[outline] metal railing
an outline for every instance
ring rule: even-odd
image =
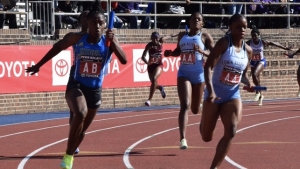
[[[23,5],[20,4],[22,3],[17,3],[16,7],[13,8],[9,10],[4,11],[2,7],[2,9],[0,9],[0,15],[16,15],[16,23],[18,27],[18,28],[23,29],[28,29],[28,24],[27,19],[28,21],[28,3],[24,3],[24,7]],[[21,6],[25,8],[23,9],[18,7]]]
[[[30,7],[28,11],[29,16],[29,20],[28,20],[32,37],[48,37],[53,35],[55,30],[55,26],[54,15],[55,11],[54,10],[54,2],[52,1],[30,1]]]
[[[0,14],[12,14],[23,15],[25,16],[23,29],[30,29],[32,36],[49,36],[54,35],[55,27],[55,21],[54,19],[56,15],[78,15],[81,13],[67,13],[55,12],[54,6],[55,8],[54,0],[42,1],[31,1],[25,0],[25,11],[22,12],[18,11],[0,11]],[[281,3],[275,2],[267,5],[283,5],[283,4],[287,6],[287,14],[247,14],[247,5],[260,5],[262,2],[214,2],[192,1],[191,5],[199,5],[200,12],[203,13],[203,5],[218,5],[239,4],[243,4],[244,12],[244,17],[287,17],[287,28],[291,28],[290,21],[291,17],[300,17],[300,14],[290,14],[291,5],[300,5],[300,3],[290,2],[283,2]],[[136,2],[145,3],[154,3],[154,13],[130,14],[132,13],[116,13],[116,16],[149,16],[153,17],[154,23],[154,28],[157,28],[157,17],[186,17],[190,16],[190,14],[157,14],[157,6],[161,3],[181,4],[185,4],[185,1],[170,1],[148,0],[136,0]],[[107,2],[107,13],[105,13],[108,19],[109,15],[106,14],[110,12],[111,6],[111,2],[128,2],[128,0],[101,0],[101,2]],[[224,14],[205,14],[204,12],[203,17],[229,17],[232,15]],[[64,0],[55,0],[56,1],[66,1]],[[72,0],[75,1],[84,1],[82,0]],[[83,0],[86,1],[95,1],[93,0]]]
[[[215,2],[191,1],[193,2],[189,5],[199,5],[200,13],[202,13],[203,11],[203,5],[218,5],[223,4],[221,5],[238,4],[243,4],[244,11],[243,15],[246,17],[287,17],[287,28],[291,28],[290,22],[290,18],[293,17],[300,17],[300,14],[291,14],[290,11],[290,6],[293,5],[300,5],[300,3],[290,2],[276,2],[268,3],[268,5],[287,5],[287,13],[285,14],[247,14],[247,5],[260,5],[263,3],[259,2]],[[185,1],[169,1],[149,0],[137,0],[134,2],[147,3],[154,3],[154,14],[146,13],[140,14],[120,13],[116,13],[116,16],[153,16],[154,18],[154,27],[156,30],[157,26],[157,18],[158,16],[169,17],[177,16],[178,17],[187,17],[191,15],[189,14],[157,14],[157,6],[161,3],[183,4],[185,4]],[[128,0],[102,0],[100,1],[107,2],[107,11],[110,12],[111,6],[111,2],[128,2]],[[205,14],[204,12],[203,17],[229,17],[232,15],[224,14]],[[79,15],[79,13],[55,13],[55,15]],[[88,1],[94,1],[92,0],[85,0]],[[104,14],[108,17],[107,13]],[[56,0],[59,1],[64,1],[62,0]],[[77,1],[82,1],[80,0],[74,0]]]

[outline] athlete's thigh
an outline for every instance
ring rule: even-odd
[[[180,103],[183,107],[183,105],[189,106],[191,101],[191,95],[192,89],[190,81],[187,78],[183,77],[178,77],[177,80],[177,89],[180,102]]]
[[[260,74],[264,69],[264,64],[262,63],[258,63],[257,67],[256,65],[255,73],[258,77]]]
[[[154,76],[153,72],[150,72],[148,71],[149,80],[152,82],[154,78]]]
[[[204,100],[203,105],[201,121],[201,131],[202,137],[205,136],[213,137],[212,136],[212,135],[215,129],[215,127],[219,117],[219,104],[215,103],[208,102]]]
[[[262,63],[258,63],[256,66],[251,68],[252,75],[253,74],[257,76],[259,76],[259,75],[264,69],[264,64]]]
[[[81,90],[77,88],[72,88],[68,90],[66,94],[66,100],[69,107],[71,111],[72,112],[76,114],[81,113],[86,113],[87,111],[87,106],[85,97]]]
[[[162,72],[162,67],[161,66],[157,66],[154,71],[154,73],[153,78],[154,78],[158,79]]]
[[[240,98],[236,98],[238,99],[233,99],[228,101],[224,103],[220,106],[220,116],[223,124],[225,128],[225,130],[227,129],[231,130],[233,126],[234,127],[237,127],[241,120],[242,116],[242,102]]]
[[[196,110],[200,108],[199,107],[203,97],[204,88],[205,84],[203,81],[202,83],[192,84],[192,97],[191,108],[192,110]]]

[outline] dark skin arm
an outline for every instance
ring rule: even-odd
[[[29,68],[25,69],[27,73],[31,72],[30,75],[32,75],[38,72],[41,67],[47,62],[54,57],[63,50],[64,50],[73,45],[77,43],[81,38],[84,34],[76,33],[68,33],[68,34],[64,36],[64,38],[53,45],[53,46],[47,53],[37,64],[32,66],[33,67],[27,67]]]
[[[212,71],[216,64],[219,60],[222,54],[223,53],[227,50],[228,44],[228,39],[225,37],[224,37],[219,40],[211,51],[211,52],[209,55],[204,68],[204,74],[206,86],[207,89],[211,96],[212,94],[214,98],[210,98],[212,102],[213,102],[216,96],[213,88],[212,79]]]
[[[210,51],[205,50],[207,51],[203,51],[202,48],[201,50],[197,44],[198,47],[198,50],[197,51],[202,54],[204,54],[202,55],[208,57],[213,48],[215,44],[213,40],[213,39],[210,34],[206,33],[203,33],[202,36],[202,42],[203,40],[205,47]]]
[[[179,45],[181,38],[188,32],[180,32],[178,35],[178,39],[177,46],[173,51],[171,50],[165,50],[164,55],[166,57],[172,56],[176,57],[180,56],[181,53],[180,44]]]
[[[144,62],[145,63],[148,65],[149,64],[147,60],[146,59],[146,55],[149,50],[151,46],[151,43],[148,43],[145,48],[142,55],[142,59]]]
[[[167,35],[160,38],[159,41],[161,43],[163,43],[167,40],[173,37],[176,37],[180,34],[169,34],[171,35]]]
[[[126,54],[120,45],[118,40],[114,35],[114,31],[112,30],[107,30],[106,35],[107,38],[111,41],[110,46],[110,50],[114,53],[115,53],[116,56],[121,63],[121,64],[125,64],[127,63],[127,59]]]
[[[290,47],[286,47],[277,42],[268,41],[266,40],[262,40],[264,46],[270,45],[275,46],[282,49],[286,50],[290,50],[292,48]]]
[[[248,72],[247,74],[248,69],[250,66],[250,62],[252,54],[252,52],[253,52],[251,47],[250,46],[246,44],[245,47],[248,57],[249,61],[248,64],[243,72],[241,82],[245,84],[250,90],[251,85],[250,81],[248,77]]]
[[[293,58],[295,54],[296,56],[299,52],[300,54],[300,47],[298,50],[290,54],[289,53],[285,53],[285,56],[286,54],[289,58]]]

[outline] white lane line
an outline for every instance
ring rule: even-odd
[[[12,136],[28,133],[38,131],[49,129],[57,128],[60,127],[69,126],[69,124],[63,124],[65,125],[60,125],[48,127],[42,128],[31,130],[27,130],[20,132],[18,132],[14,133],[1,136],[0,135],[0,139],[3,138],[11,136]]]
[[[167,132],[173,130],[178,129],[178,127],[174,128],[173,128],[159,132],[144,138],[136,142],[127,148],[124,153],[123,158],[123,162],[125,165],[127,169],[131,169],[135,168],[131,165],[129,158],[130,153],[133,148],[144,141],[153,137]],[[242,117],[253,116],[267,114],[283,112],[285,111],[270,111],[272,112],[258,113],[245,115]],[[238,166],[243,167],[231,160],[232,163],[231,164],[235,166]],[[187,125],[190,126],[195,125],[200,123],[193,123],[195,124],[191,124]],[[244,129],[244,128],[237,131],[238,132],[243,131]],[[277,120],[272,120],[272,122],[276,121]],[[300,117],[300,116],[296,116],[296,117]],[[246,168],[242,168],[240,169],[244,169]],[[286,119],[285,117],[284,119]],[[265,121],[264,123],[266,123]],[[261,124],[260,122],[259,124]],[[253,127],[255,127],[254,125]]]
[[[121,125],[107,128],[96,130],[88,132],[85,134],[89,134],[102,131],[118,128],[120,128],[134,125],[147,123],[154,122],[158,121],[167,120],[178,118],[178,116],[174,116],[176,117],[171,117],[158,119],[145,121],[138,122],[126,124],[125,125]],[[63,139],[53,143],[51,143],[40,148],[34,151],[29,154],[24,158],[22,160],[19,164],[17,169],[24,169],[24,167],[28,160],[37,153],[43,150],[44,149],[59,143],[67,140],[67,138]]]
[[[154,108],[152,109],[136,110],[126,110],[122,111],[114,112],[101,113],[101,111],[96,114],[96,116],[110,114],[127,113],[144,112],[156,110],[161,110],[163,109]],[[33,123],[47,121],[56,120],[68,118],[70,117],[60,117],[58,118],[51,118],[43,120],[30,121],[24,122],[14,123],[10,124],[0,125],[0,127],[5,126],[17,125],[22,124]],[[170,106],[164,109],[175,109],[180,107],[172,107]]]
[[[85,133],[88,134],[94,133],[96,132],[108,130],[118,128],[129,126],[133,125],[146,123],[158,121],[164,120],[168,120],[174,118],[178,118],[177,116],[175,117],[171,117],[159,119],[152,120],[139,122],[127,124],[125,125],[116,126],[102,129],[92,131]],[[46,148],[59,143],[63,141],[67,140],[67,138],[64,139],[54,143],[49,144],[41,148],[40,148],[29,154],[23,159],[22,160],[20,164],[19,164],[17,169],[23,169],[27,161],[34,155],[40,151]],[[258,115],[271,113],[284,112],[282,111],[271,111],[273,112],[260,113],[245,115],[246,116]],[[196,124],[191,124],[193,125],[198,124],[200,123],[194,123]],[[195,115],[190,115],[193,116]]]
[[[48,127],[42,128],[31,130],[27,130],[20,132],[13,133],[5,135],[0,136],[0,139],[3,138],[11,136],[13,136],[27,133],[39,131],[43,130],[56,128],[60,127],[69,126],[69,124],[63,124],[65,125],[60,125]],[[98,120],[94,120],[93,122],[105,121],[112,120],[120,119],[131,118],[143,116],[149,116],[157,114],[161,114],[160,115],[163,113],[164,114],[169,114],[174,113],[179,111],[173,111],[171,112],[163,112],[157,113],[143,114],[128,116],[119,117],[111,118],[102,119]]]
[[[33,121],[23,122],[10,124],[0,125],[0,127],[5,126],[17,125],[31,123],[41,122],[45,121],[58,120],[68,118],[70,117],[63,117],[61,118],[55,118],[43,120],[39,120]],[[110,114],[124,113],[129,112],[143,112],[155,110],[162,110],[160,109],[147,109],[145,110],[137,111],[139,110],[130,111],[125,111],[115,112],[101,113],[97,113],[97,116],[101,115]],[[251,107],[247,109],[243,109],[243,111],[252,110],[267,109],[272,108],[281,107],[283,106],[265,105],[267,106]],[[300,102],[299,98],[294,100],[293,99],[291,100],[283,100],[285,101],[275,100],[273,101],[278,102],[280,101],[280,104],[283,104],[284,102],[291,103],[291,101],[293,101],[292,104],[289,105],[285,104],[284,107],[292,107],[298,105],[295,103]],[[175,109],[178,107],[168,107],[170,108],[165,108],[168,109]],[[251,102],[245,101],[248,103],[245,105],[252,105]]]
[[[120,119],[129,118],[145,116],[149,116],[157,114],[166,114],[175,113],[179,111],[172,111],[170,112],[161,112],[157,113],[141,114],[129,116],[118,117],[103,119],[98,120],[94,120],[93,122],[97,122],[101,121],[110,120]],[[16,135],[28,133],[38,131],[49,129],[60,127],[68,126],[68,124],[64,124],[66,125],[62,125],[47,127],[38,129],[30,130],[23,131],[9,134],[1,136],[0,135],[0,139],[3,138]],[[261,109],[276,108],[276,106],[272,106],[270,107],[266,107],[262,108],[262,107],[248,109],[244,109],[243,111],[257,109]],[[298,106],[293,104],[294,105],[286,105],[283,107],[289,107]],[[49,121],[47,120],[42,120],[45,121]],[[41,122],[39,121],[34,121],[37,122]],[[283,106],[279,106],[277,107],[281,107]],[[96,115],[100,115],[102,114],[98,114]],[[117,111],[116,113],[118,113]],[[29,121],[28,123],[30,123]]]
[[[271,123],[280,121],[285,120],[293,119],[295,118],[299,118],[300,116],[292,116],[294,117],[290,117],[278,119],[264,122],[255,124],[241,129],[237,131],[237,133],[248,129],[256,127],[262,125]],[[226,155],[225,160],[234,166],[240,169],[246,169],[248,168],[244,167],[241,165],[237,163],[231,159],[227,156]]]

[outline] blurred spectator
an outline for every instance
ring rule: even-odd
[[[294,5],[293,9],[294,9],[293,13],[296,14],[300,14],[300,5],[299,4],[295,4],[297,5]],[[294,19],[296,23],[297,27],[298,26],[300,25],[300,17],[295,17],[295,19]],[[294,0],[294,2],[299,3],[300,1],[300,0]]]
[[[161,16],[157,16],[157,28],[166,29],[179,29],[183,17],[173,16],[175,17],[166,16],[168,17]],[[157,3],[157,5],[156,10],[157,14],[171,14],[169,15],[176,14],[181,14],[185,13],[183,7],[175,5],[177,4],[166,3]],[[148,3],[148,8],[145,10],[149,13],[155,13],[154,4],[155,3]],[[172,0],[165,0],[168,1],[174,1]]]
[[[243,4],[238,4],[232,3],[234,4],[229,4],[227,5],[228,9],[228,14],[232,15],[237,14],[241,14],[242,10]],[[225,1],[232,2],[244,2],[244,0],[227,0]]]
[[[273,17],[273,21],[275,18],[276,23],[273,28],[287,28],[287,24],[288,18],[286,17],[275,17],[274,19]],[[291,11],[288,11],[287,4],[280,4],[280,6],[279,4],[275,10],[274,9],[275,14],[289,14],[287,13]],[[288,0],[279,0],[279,2],[284,3],[288,2],[286,1]]]
[[[275,0],[260,0],[262,1],[257,0],[253,0],[253,2],[261,2],[261,4],[256,5],[255,15],[256,14],[273,14],[274,12],[275,6],[273,5],[272,7],[271,3],[274,2],[279,1]],[[271,28],[275,25],[272,25],[272,15],[269,16],[271,17],[255,17],[255,20],[256,26],[258,29],[263,28]]]
[[[224,26],[222,25],[227,25],[227,22],[225,18],[225,21],[223,17],[205,17],[205,23],[204,27],[207,28],[219,28]],[[216,14],[220,15],[221,14],[225,14],[225,10],[222,4],[206,4],[206,6],[203,11],[204,14]],[[223,0],[209,0],[212,2],[223,2]],[[225,24],[222,23],[225,22]]]
[[[138,27],[138,19],[142,19],[141,20],[140,28],[143,29],[149,29],[150,21],[150,17],[148,16],[120,16],[119,18],[123,20],[125,22],[129,23],[130,29],[137,29]],[[119,1],[118,6],[115,10],[115,12],[120,13],[133,13],[138,12],[140,11],[139,7],[139,3],[133,2],[120,2]]]
[[[67,16],[69,15],[55,15],[55,29],[61,29],[61,23],[68,24],[66,25],[71,25],[72,30],[73,29],[76,29],[78,26],[78,17],[73,15]],[[64,13],[62,12],[71,13],[75,13],[74,9],[76,8],[77,4],[77,2],[75,1],[58,1],[58,5],[56,9],[55,8],[55,12],[57,12]]]
[[[257,14],[256,10],[257,8],[257,4],[249,4],[251,5],[247,5],[246,12],[248,14]],[[247,19],[249,27],[248,25],[248,27],[252,29],[255,27],[257,27],[256,24],[256,19],[257,21],[256,17],[248,17]],[[250,2],[260,2],[260,0],[247,0]]]
[[[122,28],[124,24],[123,22],[119,17],[115,15],[114,18],[114,23],[113,27],[116,28]],[[118,2],[111,2],[111,7],[112,9],[110,10],[115,10],[117,8],[118,4]],[[107,2],[101,2],[101,3],[102,10],[103,8],[106,13],[107,11]]]
[[[8,21],[8,25],[10,29],[14,29],[18,28],[17,25],[16,19],[16,15],[14,14],[0,14],[0,29],[3,29],[5,19],[6,20]],[[5,11],[12,10],[16,5],[16,1],[12,0],[2,0],[2,5],[0,2],[1,8],[0,6],[1,10]]]
[[[200,13],[200,4],[192,4],[192,5],[189,3],[198,2],[205,2],[203,3],[202,4],[202,13],[205,14],[225,14],[225,9],[224,9],[222,4],[210,4],[207,2],[223,2],[223,0],[186,0],[187,4],[185,6],[185,10],[186,14],[191,14],[196,11],[199,11]],[[223,25],[223,17],[205,17],[204,24],[205,22],[204,27],[207,28],[215,28],[222,27]],[[185,17],[185,20],[186,24],[189,18],[187,17]]]
[[[93,1],[81,1],[79,2],[78,3],[78,10],[77,11],[78,13],[82,13],[82,12],[87,10],[90,11],[92,9]]]

